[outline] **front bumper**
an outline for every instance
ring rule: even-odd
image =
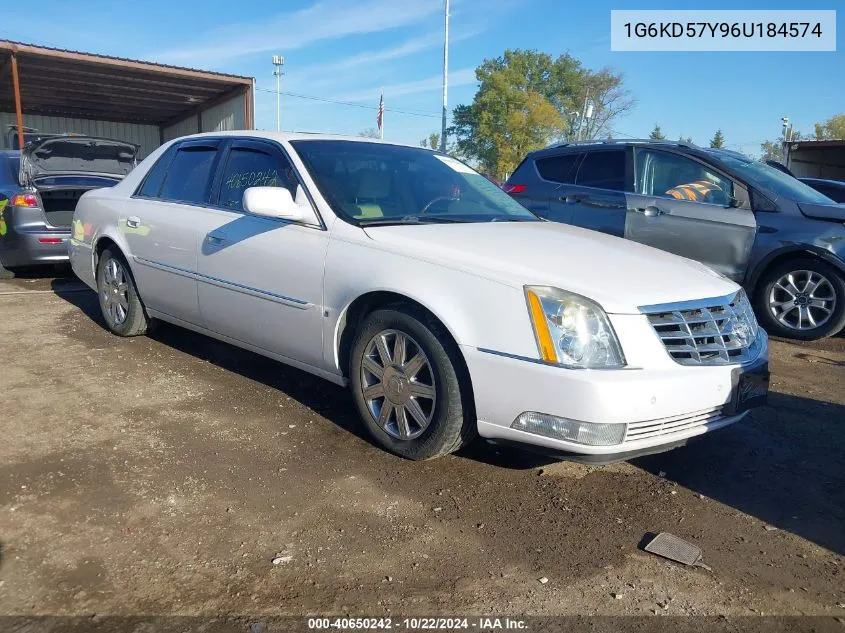
[[[0,237],[0,263],[7,267],[16,267],[47,264],[61,264],[69,261],[68,248],[68,243],[71,234],[69,229],[55,229],[44,227],[43,229],[29,228],[24,229],[9,225],[6,234]]]
[[[673,362],[658,362],[654,368],[607,370],[571,370],[464,346],[463,351],[471,377],[475,397],[479,435],[497,442],[527,444],[553,455],[581,455],[583,460],[605,463],[670,449],[686,443],[689,439],[739,421],[747,412],[730,415],[726,406],[732,400],[736,365],[708,366],[683,366]],[[622,441],[612,445],[587,445],[512,428],[514,421],[524,412],[535,412],[581,422],[626,425]],[[760,354],[743,369],[752,370],[768,363],[768,345],[765,333],[760,329]],[[656,347],[664,356],[669,357],[661,347]]]

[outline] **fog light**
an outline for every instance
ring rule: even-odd
[[[586,445],[601,446],[608,446],[622,443],[626,430],[626,424],[611,424],[582,422],[535,412],[524,412],[512,423],[511,428],[555,439],[568,441]]]

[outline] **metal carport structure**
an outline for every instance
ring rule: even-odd
[[[0,39],[0,123],[5,141],[5,131],[10,124],[17,130],[18,145],[23,145],[23,127],[37,128],[40,133],[77,133],[118,138],[139,144],[141,158],[167,140],[190,133],[234,129],[252,129],[254,125],[254,78],[40,46]]]

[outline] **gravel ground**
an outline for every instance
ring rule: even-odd
[[[69,278],[0,281],[0,421],[0,614],[253,614],[462,615],[477,614],[584,615],[821,615],[845,619],[845,386],[845,337],[805,345],[773,341],[771,403],[744,421],[677,450],[604,468],[561,462],[478,442],[459,454],[431,462],[409,463],[378,450],[361,434],[347,391],[277,363],[174,327],[162,326],[149,338],[119,339],[104,330],[94,295]],[[701,546],[706,567],[683,567],[640,550],[645,534],[670,531]]]

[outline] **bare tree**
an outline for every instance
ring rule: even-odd
[[[609,68],[603,68],[597,72],[587,71],[583,80],[586,95],[593,104],[592,119],[584,119],[581,138],[588,139],[593,139],[605,136],[612,131],[612,122],[634,108],[636,101],[629,90],[623,86],[623,75],[615,73]]]
[[[358,133],[358,136],[367,138],[378,139],[380,138],[380,131],[376,128],[369,127],[365,129]]]

